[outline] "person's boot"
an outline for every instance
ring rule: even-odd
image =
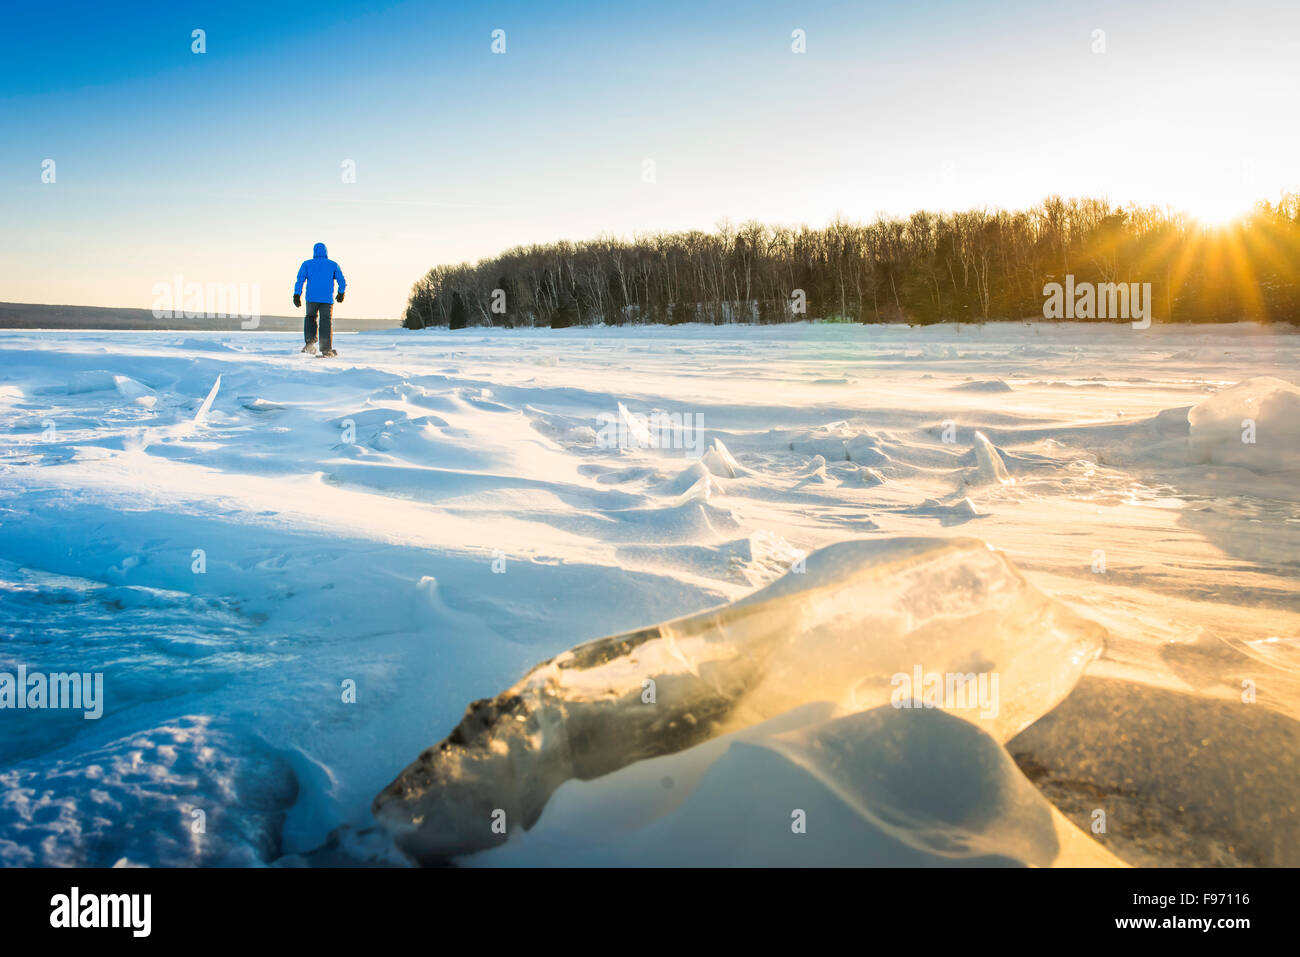
[[[306,343],[301,351],[308,354],[315,354],[317,350],[315,340],[306,342]]]
[[[325,349],[320,352],[320,357],[333,357],[337,356],[337,352],[331,348]]]

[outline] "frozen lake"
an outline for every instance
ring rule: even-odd
[[[1010,860],[1081,862],[1100,844],[1104,863],[1300,864],[1300,390],[1300,335],[1290,328],[995,323],[921,328],[821,325],[342,333],[334,360],[299,355],[300,338],[281,333],[0,332],[0,672],[103,674],[102,714],[39,708],[0,710],[0,864],[260,864],[313,850],[338,826],[367,827],[371,799],[414,758],[456,726],[468,702],[509,688],[534,664],[579,643],[734,601],[779,579],[815,550],[850,539],[977,537],[1006,556],[1035,589],[1105,630],[1104,649],[1057,708],[989,749],[1011,759],[1061,818],[1032,851],[989,845]],[[544,862],[568,841],[558,824],[548,845],[528,836],[468,862]],[[568,789],[553,814],[629,801],[626,779]],[[734,753],[714,780],[783,773]],[[709,814],[717,795],[678,788],[674,814]],[[602,839],[607,862],[635,862],[641,846]],[[985,809],[1012,826],[1015,808]],[[664,864],[684,831],[668,832]],[[939,728],[931,742],[961,743]]]

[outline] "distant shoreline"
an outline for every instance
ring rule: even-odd
[[[0,329],[14,329],[60,331],[135,331],[190,332],[202,331],[225,332],[241,331],[256,332],[302,332],[303,318],[290,316],[261,316],[256,329],[244,329],[240,317],[177,319],[157,319],[149,309],[17,303],[0,302]],[[334,320],[334,329],[339,332],[385,329],[400,327],[400,320],[338,317]]]
[[[262,316],[256,329],[244,329],[239,318],[156,319],[148,309],[14,303],[0,302],[0,330],[109,332],[114,331],[148,331],[164,333],[212,332],[216,333],[251,332],[302,333],[303,318],[290,316]],[[1049,326],[1058,324],[1069,325],[1086,322],[1098,325],[1127,324],[1122,320],[1052,320],[1030,316],[1017,319],[1000,318],[985,320],[949,319],[926,323],[889,322],[869,323],[839,320],[811,319],[782,323],[626,323],[619,325],[578,325],[556,329],[546,326],[469,325],[452,331],[445,325],[426,326],[423,331],[459,332],[469,335],[491,331],[520,332],[535,331],[581,333],[599,329],[664,330],[686,327],[723,327],[737,325],[766,329],[804,325],[915,328],[930,326],[972,327],[1005,323],[1028,323]],[[1232,325],[1258,325],[1263,329],[1300,332],[1298,324],[1282,321],[1265,323],[1237,318],[1210,322],[1202,321],[1154,322],[1152,327],[1214,328]],[[370,319],[341,317],[334,320],[335,333],[404,329],[400,319]]]

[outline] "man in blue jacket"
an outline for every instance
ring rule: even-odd
[[[298,272],[294,290],[293,301],[296,308],[302,306],[301,295],[305,282],[307,301],[304,329],[305,344],[302,352],[315,353],[316,349],[319,316],[320,356],[335,356],[336,352],[332,348],[332,298],[339,303],[343,303],[346,281],[337,263],[328,258],[325,244],[317,242],[314,247],[313,258],[303,262]],[[334,283],[337,279],[338,291],[334,296]]]

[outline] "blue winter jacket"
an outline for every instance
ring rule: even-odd
[[[306,282],[306,298],[307,302],[328,303],[333,302],[334,294],[333,285],[336,278],[338,283],[338,293],[342,294],[346,287],[346,281],[337,263],[327,258],[327,250],[325,244],[317,242],[313,250],[313,258],[303,262],[298,272],[294,290],[295,297],[301,293]]]

